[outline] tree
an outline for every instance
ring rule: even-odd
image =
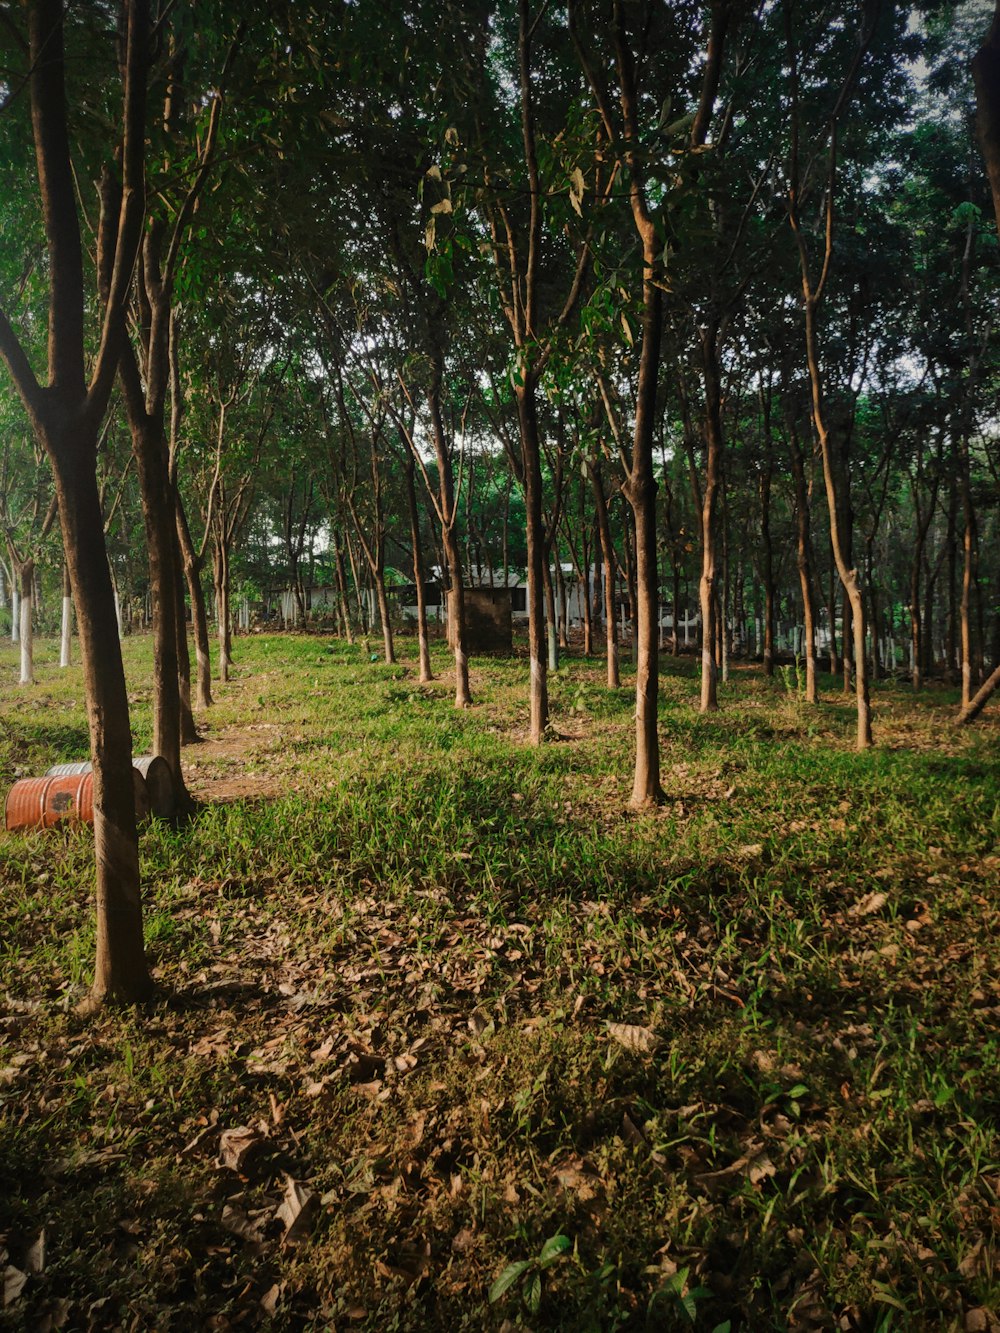
[[[88,377],[86,316],[87,282],[71,154],[72,132],[66,89],[66,17],[61,0],[31,0],[27,10],[28,40],[20,54],[26,61],[40,208],[43,216],[49,271],[47,383],[40,383],[23,342],[0,307],[0,353],[52,468],[71,586],[78,616],[94,774],[97,946],[92,1002],[143,1000],[153,989],[143,949],[140,884],[128,704],[96,475],[97,443],[124,341],[127,294],[140,242],[145,199],[144,176],[145,105],[149,55],[149,0],[123,0],[122,136],[106,146],[101,176],[96,272],[99,321],[96,351]],[[96,35],[104,53],[113,40],[114,32],[100,26]]]

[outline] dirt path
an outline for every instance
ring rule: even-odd
[[[185,747],[183,758],[185,778],[189,791],[199,801],[218,802],[258,798],[276,798],[288,789],[287,777],[281,773],[277,761],[285,749],[284,729],[280,724],[263,722],[222,728],[212,732],[200,743]]]

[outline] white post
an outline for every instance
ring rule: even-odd
[[[20,596],[16,583],[12,590],[12,609],[11,632],[11,639],[12,643],[18,643],[20,639],[20,615],[19,610]]]
[[[30,594],[21,596],[20,603],[20,684],[33,684],[33,653],[32,630],[32,599]]]

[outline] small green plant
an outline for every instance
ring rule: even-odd
[[[677,1270],[654,1292],[650,1300],[647,1312],[647,1324],[651,1321],[658,1308],[664,1307],[680,1315],[683,1320],[692,1325],[698,1321],[698,1302],[712,1297],[712,1291],[704,1286],[689,1287],[688,1282],[690,1269],[686,1267]],[[731,1322],[727,1321],[713,1328],[713,1333],[729,1333]]]
[[[794,666],[785,663],[779,667],[779,673],[781,677],[785,693],[789,695],[805,696],[805,678],[801,659],[797,653],[794,660]]]
[[[522,1300],[529,1313],[534,1316],[539,1313],[543,1292],[542,1273],[563,1259],[574,1246],[566,1234],[558,1233],[545,1241],[537,1256],[531,1259],[516,1261],[506,1267],[490,1288],[488,1299],[491,1305],[500,1300],[511,1287],[520,1282]]]

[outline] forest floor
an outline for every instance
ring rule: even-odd
[[[737,668],[715,716],[700,717],[692,662],[663,662],[661,724],[666,805],[654,814],[628,811],[634,697],[604,689],[602,662],[571,659],[552,681],[554,741],[528,749],[524,659],[475,663],[472,710],[453,710],[443,646],[434,647],[439,681],[417,685],[411,640],[394,668],[328,637],[253,636],[237,641],[238,673],[202,719],[206,742],[184,751],[197,814],[175,826],[152,822],[141,834],[147,943],[161,998],[146,1010],[80,1018],[94,951],[92,834],[78,827],[0,840],[0,1328],[21,1329],[882,1329],[1000,1329],[1000,709],[958,733],[954,691],[875,687],[875,750],[854,754],[852,705],[828,677],[820,706],[806,707],[793,675]],[[88,752],[80,669],[58,670],[55,643],[41,642],[36,686],[17,688],[13,648],[0,645],[0,788]],[[149,747],[149,641],[126,641],[137,754]]]

